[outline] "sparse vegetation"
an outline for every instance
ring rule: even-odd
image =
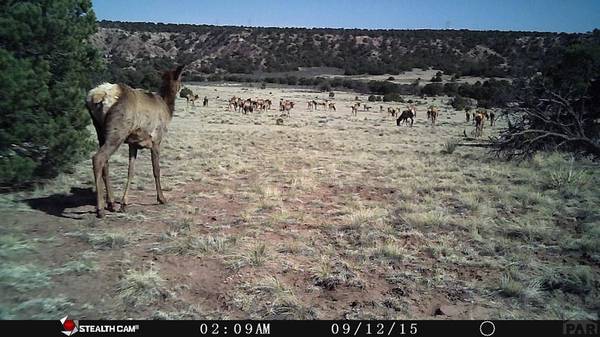
[[[450,154],[454,153],[454,152],[458,146],[458,144],[456,141],[452,140],[450,141],[445,142],[441,151],[444,154]]]
[[[119,295],[125,304],[133,306],[152,304],[167,296],[167,293],[164,287],[165,282],[156,269],[152,268],[138,270],[134,269],[130,269],[125,272],[119,286]]]
[[[314,113],[301,106],[283,118],[274,110],[246,115],[225,111],[228,97],[269,97],[276,103],[281,96],[301,103],[328,94],[274,87],[269,95],[257,87],[187,84],[192,91],[208,96],[212,103],[199,114],[185,112],[185,100],[177,99],[174,121],[165,140],[164,187],[171,204],[155,205],[152,170],[141,170],[132,188],[138,189],[127,213],[112,213],[101,221],[94,219],[76,191],[65,193],[73,186],[88,188],[91,180],[88,164],[76,165],[76,171],[28,194],[3,194],[1,208],[7,219],[0,237],[0,255],[3,259],[0,289],[9,296],[0,300],[1,316],[11,318],[48,317],[58,309],[101,317],[306,319],[319,318],[431,318],[432,312],[418,309],[429,306],[431,299],[441,297],[458,306],[467,299],[475,311],[452,313],[452,318],[516,317],[521,318],[596,317],[599,271],[595,264],[600,260],[598,214],[599,193],[596,162],[558,153],[540,153],[522,162],[501,161],[478,147],[461,147],[450,155],[442,153],[466,127],[464,112],[452,109],[446,100],[399,95],[404,101],[416,104],[419,113],[413,128],[398,128],[388,113],[378,113],[380,107],[399,107],[397,103],[378,101],[370,112],[359,111],[359,119],[349,117],[349,104],[368,101],[368,95],[339,90],[334,98],[339,111]],[[115,152],[110,168],[116,184],[124,180],[127,173],[127,148]],[[430,104],[441,108],[443,122],[434,129],[425,125],[424,109]],[[495,127],[485,127],[490,136],[507,123],[502,118]],[[215,305],[216,298],[229,298],[231,307]],[[284,126],[274,125],[277,117],[286,119]]]

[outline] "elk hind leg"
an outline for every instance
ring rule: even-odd
[[[126,183],[121,203],[120,211],[125,212],[128,204],[128,195],[130,184],[134,174],[135,161],[137,157],[137,153],[138,149],[135,145],[129,144],[129,157],[128,174]]]
[[[154,175],[157,194],[157,201],[161,204],[166,204],[167,201],[163,194],[161,186],[160,177],[160,144],[154,143],[153,142],[151,150],[151,156],[153,171],[153,175]]]

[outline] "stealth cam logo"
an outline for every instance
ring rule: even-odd
[[[65,318],[60,319],[60,321],[63,326],[64,331],[61,332],[67,336],[71,336],[77,332],[78,330],[79,321],[78,320],[74,320],[68,319],[68,316],[63,317]]]

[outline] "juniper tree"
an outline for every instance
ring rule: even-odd
[[[90,88],[95,76],[101,73],[102,63],[98,53],[88,41],[88,37],[96,31],[96,20],[90,0],[46,0],[12,1],[0,1],[0,91],[0,186],[19,185],[41,178],[51,177],[70,167],[88,153],[92,144],[88,129],[89,119],[83,103],[86,90]]]

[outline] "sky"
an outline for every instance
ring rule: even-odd
[[[387,29],[454,29],[540,31],[555,32],[587,32],[600,27],[600,0],[334,0],[179,0],[92,0],[98,20],[132,21],[221,25],[275,27],[309,27]]]

